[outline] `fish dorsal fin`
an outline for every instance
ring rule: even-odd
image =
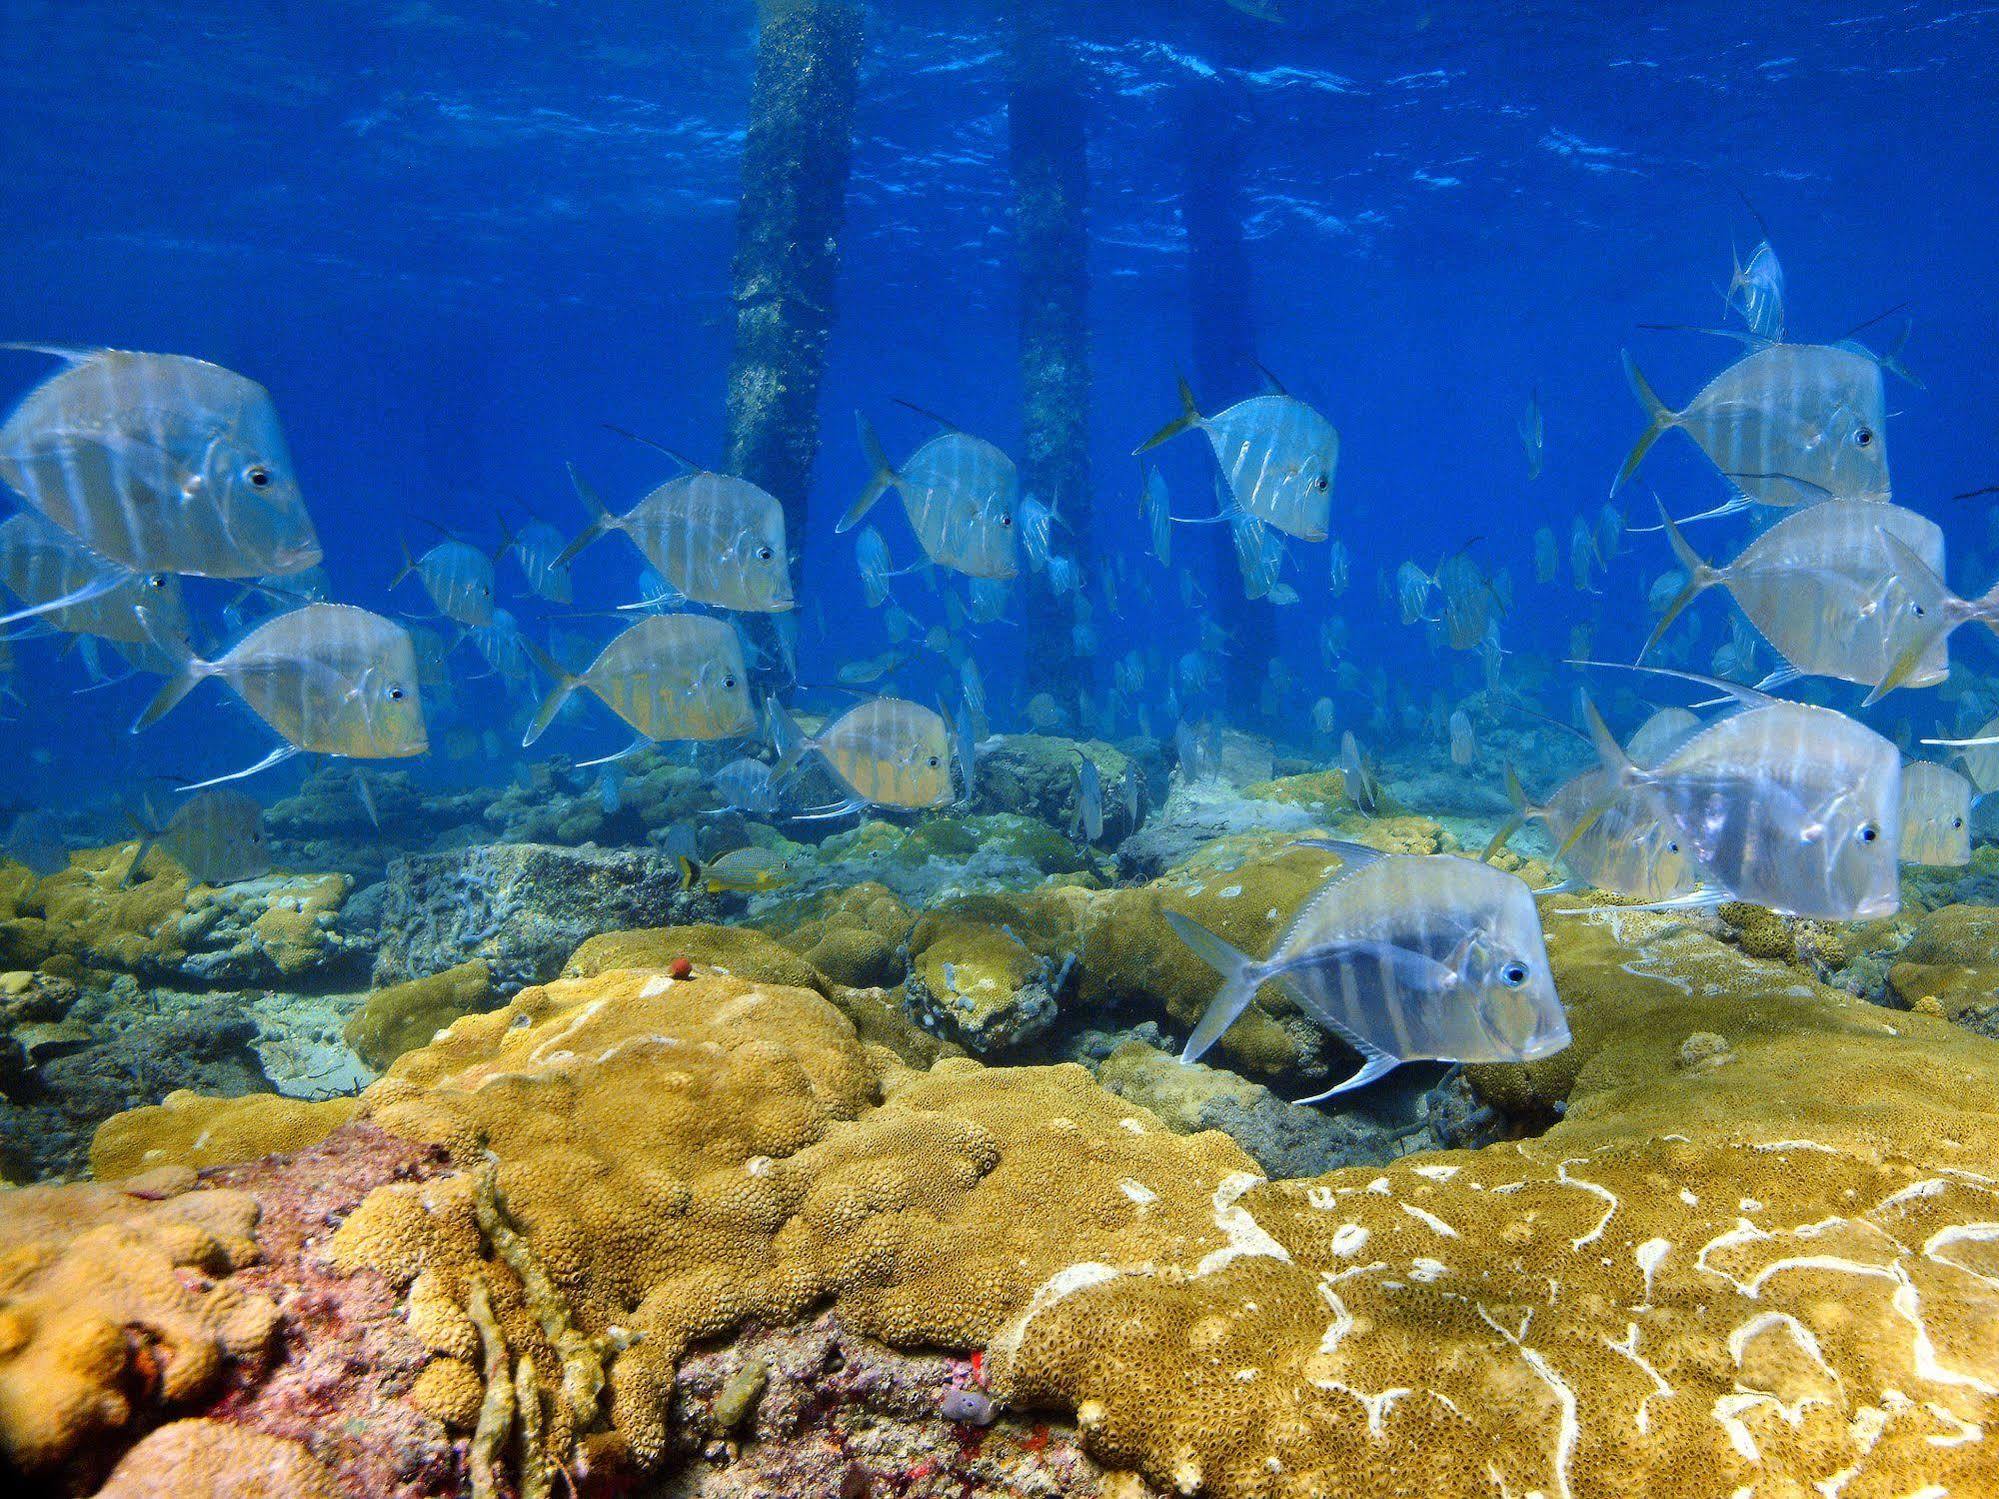
[[[701,465],[674,449],[654,439],[638,434],[620,426],[608,422],[601,424],[606,430],[663,453],[689,473],[708,472]]]
[[[1290,392],[1274,373],[1260,361],[1251,360],[1267,384],[1269,393],[1273,393],[1278,395],[1289,396]]]
[[[1357,875],[1389,856],[1367,845],[1336,839],[1298,839],[1291,844],[1291,848],[1312,848],[1336,854],[1343,861],[1340,870],[1313,893],[1286,922],[1270,950],[1272,962],[1284,951],[1292,937],[1339,899],[1347,886]]]
[[[946,432],[959,433],[965,431],[962,427],[942,415],[911,402],[897,398],[893,398],[897,404],[935,423]]]
[[[1632,671],[1676,678],[1696,683],[1725,693],[1746,707],[1764,707],[1783,701],[1755,687],[1704,674],[1675,669],[1579,658],[1565,660],[1566,665]]]
[[[74,364],[85,362],[99,355],[111,352],[108,348],[96,348],[27,341],[0,341],[0,349],[46,355]]]
[[[1685,332],[1725,338],[1741,342],[1753,352],[1776,346],[1782,340],[1766,337],[1748,330],[1684,324],[1663,324],[1641,323],[1637,327],[1647,331],[1668,331]]]

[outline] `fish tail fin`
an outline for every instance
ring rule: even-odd
[[[1676,559],[1688,576],[1687,582],[1667,607],[1638,656],[1640,662],[1654,648],[1678,616],[1703,592],[1721,581],[1723,574],[1700,557],[1686,540],[1677,523],[1669,516],[1661,502],[1659,510],[1664,530]]]
[[[217,673],[215,664],[201,659],[186,641],[161,628],[150,610],[140,605],[136,610],[141,624],[155,646],[172,658],[175,669],[153,699],[132,724],[131,731],[136,734],[156,723],[203,680]]]
[[[776,781],[796,767],[811,744],[809,738],[784,705],[774,697],[769,700],[768,709],[773,739],[779,752],[779,758],[772,768],[772,780]]]
[[[1676,423],[1678,417],[1659,397],[1645,378],[1627,350],[1622,355],[1624,370],[1634,392],[1646,411],[1650,423],[1632,449],[1611,488],[1611,495],[1615,495],[1636,470],[1651,447],[1661,435]]]
[[[1494,835],[1481,856],[1481,862],[1490,862],[1500,849],[1507,847],[1511,838],[1536,817],[1542,815],[1542,809],[1533,805],[1513,765],[1509,760],[1504,767],[1506,793],[1513,808],[1513,813]]]
[[[147,805],[144,819],[136,812],[128,808],[125,813],[125,818],[136,838],[135,850],[119,888],[129,888],[135,883],[146,858],[161,830],[156,815]]]
[[[700,863],[682,854],[677,860],[680,876],[679,890],[685,892],[693,889],[699,880],[701,871]]]
[[[1557,848],[1555,858],[1561,859],[1590,831],[1614,803],[1620,790],[1639,773],[1602,717],[1588,693],[1581,694],[1581,707],[1594,745],[1611,783],[1606,795],[1583,813]]]
[[[409,550],[406,537],[398,535],[398,544],[401,560],[401,566],[387,587],[392,590],[401,584],[416,571],[417,564]]]
[[[536,668],[552,680],[553,686],[537,711],[522,741],[523,748],[530,746],[545,732],[563,706],[584,681],[582,677],[568,672],[549,654],[523,635],[522,644]]]
[[[580,475],[574,464],[565,464],[575,494],[591,517],[583,530],[558,556],[552,566],[565,567],[585,548],[610,531],[621,528],[621,520],[609,510],[593,487]]]
[[[836,525],[836,534],[844,533],[859,522],[898,477],[875,430],[864,414],[856,411],[856,421],[859,440],[871,470],[871,476],[866,486]]]
[[[1135,452],[1141,454],[1199,425],[1203,420],[1190,387],[1184,378],[1178,380],[1178,391],[1181,407],[1181,414],[1161,428],[1142,444]]]
[[[1206,1052],[1250,1005],[1263,978],[1262,965],[1191,919],[1176,912],[1162,910],[1161,915],[1179,938],[1199,957],[1223,976],[1223,985],[1207,1007],[1184,1046],[1180,1059],[1184,1063],[1193,1062]]]

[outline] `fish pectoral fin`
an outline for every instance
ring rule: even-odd
[[[287,743],[276,748],[255,764],[238,771],[203,780],[180,785],[176,789],[183,793],[195,791],[249,777],[283,762],[300,753],[297,747]]]
[[[1322,1101],[1333,1096],[1360,1088],[1386,1074],[1399,1064],[1399,1059],[1378,1051],[1366,1053],[1362,1067],[1347,1079],[1318,1093],[1293,1101],[1301,1106]]]
[[[0,616],[0,626],[6,625],[91,601],[129,582],[134,575],[115,569],[108,569],[71,592]]]
[[[652,747],[653,742],[644,736],[640,736],[624,748],[608,755],[575,763],[575,768],[579,769],[596,767],[621,761]]]
[[[1715,887],[1702,886],[1676,896],[1657,901],[1609,907],[1575,908],[1555,911],[1559,915],[1587,915],[1606,910],[1625,912],[1664,912],[1708,909],[1735,899],[1731,892]]]

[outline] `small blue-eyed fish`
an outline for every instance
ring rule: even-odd
[[[1102,838],[1104,811],[1101,775],[1094,761],[1084,755],[1080,761],[1078,773],[1077,825],[1088,842],[1095,843]]]
[[[534,594],[550,602],[569,603],[573,598],[572,582],[569,569],[558,560],[566,549],[566,540],[553,525],[535,517],[507,537],[506,550],[511,552],[528,586]]]
[[[1461,767],[1473,765],[1479,756],[1472,723],[1469,714],[1461,707],[1450,714],[1448,725],[1450,758],[1453,764]]]
[[[1693,895],[1700,886],[1696,871],[1662,802],[1645,787],[1632,788],[1605,802],[1608,785],[1605,771],[1597,767],[1572,777],[1541,805],[1531,803],[1511,764],[1506,769],[1506,784],[1514,815],[1496,834],[1483,855],[1488,860],[1526,823],[1540,821],[1562,850],[1560,862],[1585,886],[1643,903],[1673,903]],[[1572,840],[1570,835],[1587,816],[1593,822]]]
[[[540,738],[573,692],[586,688],[646,742],[715,740],[753,734],[758,726],[748,691],[748,674],[738,635],[730,625],[712,616],[666,614],[645,616],[613,638],[583,673],[569,673],[530,641],[526,646],[537,666],[554,684],[523,737],[523,748]]]
[[[1577,516],[1572,524],[1569,553],[1570,566],[1574,585],[1578,591],[1594,593],[1601,592],[1592,585],[1593,571],[1605,567],[1595,532],[1584,517]]]
[[[715,774],[714,785],[725,807],[755,816],[771,816],[779,810],[780,802],[770,764],[745,757],[731,761]]]
[[[493,561],[486,553],[463,541],[447,538],[413,559],[405,545],[403,549],[403,565],[389,585],[391,590],[411,576],[417,577],[440,615],[468,628],[489,625],[493,617],[495,585]]]
[[[1614,496],[1662,434],[1675,428],[1684,430],[1739,495],[1711,514],[1729,513],[1751,503],[1782,507],[1836,499],[1886,501],[1891,493],[1884,433],[1885,401],[1881,368],[1871,356],[1834,346],[1774,343],[1757,346],[1709,382],[1683,409],[1674,412],[1656,395],[1627,352],[1624,356],[1626,375],[1650,419],[1611,488]]]
[[[906,700],[882,697],[858,704],[808,738],[780,704],[772,707],[784,748],[774,774],[783,777],[808,753],[816,752],[829,766],[850,795],[838,808],[843,811],[871,805],[917,809],[943,806],[953,798],[949,727],[939,713]]]
[[[1339,454],[1339,434],[1318,412],[1287,394],[1272,391],[1241,401],[1212,417],[1202,415],[1185,380],[1178,383],[1182,414],[1159,430],[1137,450],[1142,453],[1186,431],[1198,429],[1206,433],[1235,506],[1288,535],[1314,542],[1327,539],[1330,514],[1330,500]]]
[[[859,661],[842,664],[836,671],[836,678],[842,685],[853,686],[870,685],[890,676],[909,660],[912,652],[899,647]]]
[[[1002,580],[1016,576],[1014,519],[1018,479],[1013,461],[992,444],[950,426],[921,445],[899,470],[891,464],[870,422],[857,413],[860,440],[873,472],[869,483],[835,527],[839,534],[851,529],[890,487],[901,494],[908,520],[927,558],[941,566],[975,578]]]
[[[1713,568],[1694,551],[1675,523],[1660,510],[1674,554],[1689,579],[1662,615],[1639,659],[1655,646],[1684,608],[1709,588],[1725,588],[1758,631],[1798,674],[1829,677],[1878,688],[1878,695],[1899,686],[1931,686],[1948,676],[1947,638],[1950,593],[1938,577],[1944,565],[1944,536],[1937,524],[1907,508],[1871,501],[1824,501],[1788,515],[1750,542],[1728,566]]]
[[[698,838],[694,829],[686,823],[675,823],[652,835],[664,854],[676,860],[682,859],[693,860],[698,858]]]
[[[495,607],[487,624],[468,627],[467,634],[494,674],[510,684],[527,681],[530,664],[518,623],[509,611]]]
[[[1543,466],[1544,422],[1538,387],[1531,390],[1529,402],[1518,420],[1517,427],[1527,457],[1529,481],[1539,478]]]
[[[592,520],[556,560],[565,567],[594,540],[612,531],[625,533],[678,599],[741,612],[774,613],[794,607],[783,509],[778,500],[750,481],[701,469],[674,455],[689,471],[654,487],[624,514],[613,514],[571,464],[569,472],[573,487]]]
[[[150,638],[137,610],[143,606],[150,612],[157,629],[181,639],[189,630],[178,577],[166,572],[135,573],[92,552],[68,532],[33,511],[21,511],[0,522],[0,582],[20,599],[23,607],[6,615],[0,624],[35,615],[60,631],[138,645],[147,644]]]
[[[300,751],[356,758],[404,758],[422,754],[429,748],[419,691],[416,653],[409,633],[395,622],[354,606],[316,602],[275,616],[257,625],[215,661],[201,659],[184,643],[155,631],[154,643],[172,656],[175,673],[132,726],[135,733],[153,725],[204,679],[220,678],[287,742],[253,769],[262,769]]]
[[[1329,585],[1332,596],[1339,597],[1347,591],[1350,583],[1351,554],[1345,540],[1335,539],[1329,544]]]
[[[1350,1044],[1364,1060],[1357,1073],[1303,1103],[1362,1087],[1407,1060],[1531,1062],[1567,1047],[1570,1033],[1555,989],[1533,895],[1518,877],[1454,855],[1385,855],[1359,845],[1313,842],[1341,856],[1343,869],[1305,901],[1277,939],[1268,958],[1256,961],[1179,912],[1162,912],[1174,932],[1223,977],[1223,984],[1185,1044],[1181,1061],[1196,1061],[1248,1007],[1262,983],[1278,980],[1308,1017]]]
[[[799,874],[790,859],[774,850],[756,846],[748,846],[731,851],[704,865],[687,856],[679,858],[682,889],[700,888],[712,893],[759,893],[780,888],[793,882]]]
[[[1351,729],[1342,733],[1341,746],[1341,764],[1347,797],[1357,809],[1370,816],[1379,814],[1385,806],[1386,797],[1370,761]]]
[[[1141,505],[1148,528],[1151,554],[1163,567],[1171,565],[1171,529],[1170,498],[1165,479],[1156,467],[1146,464],[1143,470],[1144,475],[1141,496]]]
[[[876,528],[870,526],[863,529],[856,541],[855,554],[865,602],[870,609],[879,607],[890,598],[889,578],[893,575],[890,556],[884,538]]]
[[[1560,570],[1560,559],[1558,542],[1552,529],[1543,525],[1535,532],[1534,541],[1535,576],[1538,583],[1547,584],[1557,580]]]
[[[320,561],[322,549],[306,510],[268,391],[253,381],[205,361],[176,355],[9,345],[54,354],[64,367],[30,391],[0,428],[0,477],[35,509],[103,557],[129,570],[231,578],[295,573]]]
[[[1043,505],[1032,495],[1021,498],[1016,515],[1021,544],[1031,566],[1038,572],[1044,568],[1050,554],[1052,528],[1057,522],[1066,525],[1053,507]]]
[[[1726,305],[1740,317],[1748,332],[1759,339],[1775,343],[1783,339],[1785,327],[1785,282],[1782,267],[1770,243],[1766,239],[1758,244],[1747,260],[1734,262],[1725,298]]]
[[[123,883],[128,887],[136,881],[149,850],[158,846],[197,883],[218,886],[261,877],[273,868],[260,803],[240,791],[216,789],[198,793],[179,805],[163,825],[148,807],[145,819],[129,817],[138,840]]]
[[[1641,767],[1621,748],[1587,696],[1584,713],[1606,774],[1605,795],[1567,834],[1572,844],[1590,827],[1593,817],[1636,788],[1650,789],[1696,871],[1700,888],[1675,904],[1710,904],[1722,899],[1746,900],[1785,915],[1832,920],[1861,920],[1893,915],[1899,906],[1900,755],[1887,739],[1835,710],[1781,700],[1714,679],[1672,672],[1726,690],[1747,706],[1704,727],[1653,768]]]
[[[1960,867],[1970,863],[1973,786],[1963,774],[1942,765],[1924,761],[1906,763],[1902,769],[1901,832],[1900,858],[1906,863],[1931,866]]]

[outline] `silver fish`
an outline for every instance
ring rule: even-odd
[[[1339,455],[1339,434],[1317,411],[1285,393],[1266,393],[1241,401],[1212,417],[1202,416],[1184,379],[1179,384],[1182,415],[1158,431],[1137,450],[1140,454],[1186,431],[1198,429],[1206,433],[1236,506],[1288,535],[1315,542],[1327,539],[1330,513],[1330,496]]]
[[[1569,556],[1573,582],[1576,590],[1586,592],[1599,592],[1591,584],[1592,570],[1602,568],[1604,563],[1595,532],[1584,518],[1577,516],[1572,525]]]
[[[935,563],[975,578],[1002,580],[1017,576],[1014,542],[1017,473],[1013,462],[993,444],[951,427],[922,444],[899,471],[889,461],[877,435],[864,416],[856,414],[861,442],[874,472],[868,485],[835,527],[840,534],[854,527],[887,489],[900,492],[908,519],[926,555]]]
[[[1772,246],[1766,239],[1759,243],[1746,262],[1734,262],[1725,300],[1729,308],[1737,313],[1750,333],[1762,340],[1781,342],[1785,327],[1785,275]]]
[[[1165,480],[1155,467],[1145,465],[1141,504],[1147,522],[1151,545],[1151,553],[1162,566],[1171,566],[1171,529],[1170,500]]]
[[[147,608],[159,630],[181,639],[190,631],[178,577],[166,572],[134,573],[94,553],[72,535],[34,511],[21,511],[0,522],[0,579],[25,605],[9,619],[37,615],[58,630],[136,645],[148,644],[150,638],[137,610]]]
[[[155,633],[155,643],[174,657],[175,673],[133,725],[134,733],[154,724],[202,680],[220,678],[287,742],[265,764],[299,751],[357,758],[405,758],[429,749],[418,686],[416,653],[409,633],[393,621],[357,607],[316,602],[263,621],[214,662],[198,658],[186,644]]]
[[[1088,842],[1095,843],[1101,839],[1103,831],[1103,792],[1101,776],[1094,761],[1085,756],[1081,760],[1078,773],[1078,825]]]
[[[263,824],[263,808],[254,798],[237,791],[220,789],[201,792],[179,805],[164,826],[155,819],[130,819],[139,838],[123,884],[132,885],[151,847],[161,847],[196,883],[219,886],[260,877],[273,867]]]
[[[777,812],[781,804],[770,764],[747,758],[739,758],[722,767],[715,775],[715,787],[727,808],[758,816],[770,816]]]
[[[294,573],[320,561],[321,547],[303,502],[268,392],[255,382],[215,365],[185,356],[51,348],[65,366],[26,395],[0,429],[0,476],[33,508],[109,560],[137,573],[164,572],[230,579]]]
[[[1528,462],[1528,477],[1530,481],[1538,478],[1542,470],[1544,438],[1544,420],[1537,386],[1530,392],[1530,399],[1517,424]]]
[[[412,558],[405,546],[402,568],[390,584],[391,590],[412,575],[417,577],[440,614],[467,627],[485,626],[492,622],[495,585],[492,558],[464,541],[446,539],[431,548],[420,557]]]
[[[1344,594],[1349,587],[1351,558],[1349,548],[1343,540],[1334,539],[1329,546],[1329,585],[1332,596],[1338,597]]]
[[[568,567],[558,561],[566,549],[566,539],[548,522],[537,518],[529,521],[507,539],[506,548],[514,557],[530,589],[538,596],[551,602],[570,603],[574,594]]]
[[[1352,1045],[1364,1059],[1359,1072],[1305,1102],[1358,1088],[1409,1060],[1528,1061],[1551,1055],[1569,1045],[1569,1030],[1555,990],[1535,902],[1523,881],[1485,865],[1450,855],[1386,855],[1351,844],[1317,844],[1340,854],[1345,867],[1298,909],[1264,961],[1253,959],[1178,912],[1162,912],[1172,929],[1225,980],[1182,1050],[1182,1062],[1197,1060],[1245,1010],[1264,981],[1280,980],[1308,1016]]]
[[[1278,573],[1285,555],[1281,535],[1244,509],[1229,514],[1229,525],[1246,598],[1255,599],[1266,598],[1278,585]]]
[[[1412,560],[1402,563],[1396,574],[1395,589],[1400,611],[1401,621],[1404,625],[1432,621],[1426,612],[1430,593],[1436,586],[1434,578]]]
[[[1901,834],[1900,856],[1903,862],[1931,866],[1960,867],[1970,863],[1973,784],[1961,773],[1931,762],[1916,761],[1902,767]]]
[[[754,734],[757,724],[748,693],[748,674],[739,638],[731,626],[711,616],[666,614],[643,617],[616,636],[582,673],[569,673],[530,642],[526,645],[537,666],[555,684],[524,735],[523,747],[534,744],[575,691],[587,689],[646,741],[706,741]]]
[[[1497,833],[1483,856],[1489,860],[1524,823],[1541,821],[1562,850],[1560,860],[1576,878],[1593,888],[1644,903],[1675,903],[1696,893],[1700,882],[1690,855],[1683,849],[1678,830],[1660,799],[1642,786],[1614,794],[1602,768],[1588,770],[1564,783],[1543,805],[1532,804],[1511,765],[1506,770],[1507,789],[1515,814]],[[1571,835],[1586,818],[1592,822],[1572,839]]]
[[[589,525],[556,560],[565,567],[592,541],[614,530],[626,534],[679,599],[742,612],[775,613],[793,608],[783,508],[773,496],[747,480],[695,468],[652,489],[623,515],[614,515],[571,465],[569,471],[574,489],[592,517]]]
[[[853,707],[812,736],[806,736],[780,704],[772,706],[785,746],[774,773],[780,777],[793,768],[806,753],[818,752],[851,794],[849,804],[925,808],[946,805],[953,795],[948,724],[937,712],[898,698],[877,698]]]
[[[1369,816],[1378,815],[1385,807],[1386,797],[1372,765],[1352,731],[1348,730],[1341,735],[1341,763],[1347,796],[1361,812]]]
[[[1453,764],[1461,767],[1473,765],[1479,756],[1472,723],[1469,716],[1463,708],[1452,711],[1448,723],[1450,757]]]
[[[1061,519],[1053,508],[1042,504],[1031,495],[1021,498],[1016,517],[1021,543],[1031,566],[1037,571],[1044,568],[1050,554],[1052,527]]]
[[[1625,746],[1625,752],[1636,764],[1646,768],[1654,767],[1699,731],[1701,724],[1699,717],[1688,709],[1676,707],[1666,707],[1655,710],[1632,736]]]
[[[1881,367],[1871,357],[1834,346],[1775,343],[1757,346],[1714,378],[1682,409],[1674,412],[1657,396],[1626,352],[1626,374],[1650,420],[1611,488],[1613,495],[1634,472],[1654,442],[1669,429],[1683,429],[1738,492],[1739,499],[1710,514],[1727,513],[1751,502],[1778,507],[1814,503],[1829,498],[1885,502],[1891,494],[1884,433],[1885,403]]]
[[[1545,584],[1554,582],[1559,575],[1560,563],[1558,544],[1554,532],[1548,526],[1541,526],[1534,534],[1535,573],[1537,582]]]
[[[871,526],[862,531],[856,542],[855,553],[865,601],[869,609],[878,607],[890,597],[889,579],[892,571],[890,558],[885,541],[877,529]]]
[[[1121,794],[1127,834],[1138,829],[1144,804],[1143,782],[1136,764],[1128,762],[1121,784]]]

